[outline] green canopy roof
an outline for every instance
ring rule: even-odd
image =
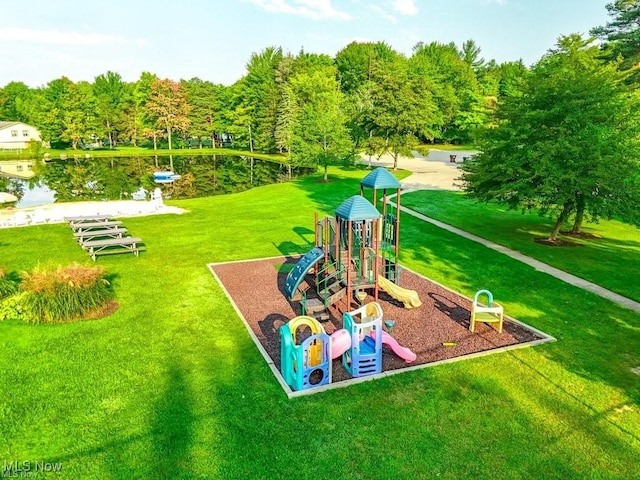
[[[368,200],[361,196],[356,195],[343,202],[337,209],[335,215],[345,220],[354,221],[370,220],[380,218],[381,215],[378,211]]]
[[[400,182],[390,173],[385,168],[379,167],[369,173],[360,183],[362,186],[376,189],[397,189],[401,187]]]

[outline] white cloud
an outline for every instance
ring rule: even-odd
[[[256,5],[269,12],[291,14],[316,19],[326,19],[349,20],[353,18],[350,14],[334,7],[331,0],[243,0]]]
[[[392,8],[396,13],[403,15],[410,15],[408,16],[417,15],[418,11],[416,0],[394,0]]]
[[[386,20],[393,23],[397,23],[398,20],[397,20],[396,16],[392,15],[393,14],[388,13],[386,9],[378,5],[370,5],[369,8],[374,11],[377,15]]]
[[[107,45],[129,45],[134,44],[138,46],[146,46],[148,42],[142,39],[134,39],[106,34],[94,33],[63,32],[56,30],[37,30],[22,28],[0,28],[0,40],[8,40],[14,42],[27,42],[53,44],[76,45],[86,46]]]

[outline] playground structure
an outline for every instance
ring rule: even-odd
[[[279,331],[281,346],[281,370],[286,383],[294,390],[301,390],[324,385],[331,383],[331,371],[330,340],[323,327],[316,319],[305,316],[299,316],[281,326]],[[311,335],[300,344],[295,343],[298,330],[306,327],[310,329]]]
[[[294,390],[303,390],[322,386],[331,383],[332,375],[332,360],[341,357],[343,366],[352,377],[360,377],[382,373],[382,345],[386,344],[401,358],[408,363],[415,361],[416,355],[407,348],[399,345],[397,341],[382,329],[383,310],[377,302],[371,302],[343,315],[343,328],[337,330],[329,337],[322,326],[316,319],[306,316],[296,317],[280,327],[279,332],[281,343],[281,371],[286,383]],[[307,327],[311,334],[300,343],[296,342],[298,330]]]
[[[342,358],[344,367],[352,377],[358,377],[380,373],[382,369],[382,320],[383,314],[382,309],[377,302],[371,302],[351,312],[344,312],[343,317],[343,326],[351,335],[351,348],[345,352]]]
[[[379,290],[383,289],[391,296],[404,303],[406,308],[418,307],[421,303],[416,292],[399,287],[400,275],[399,257],[400,209],[400,184],[385,168],[377,168],[368,174],[360,183],[360,195],[353,196],[342,203],[335,211],[335,217],[318,218],[317,212],[314,220],[315,246],[307,254],[300,258],[285,280],[285,294],[290,301],[299,300],[302,313],[322,321],[330,319],[329,308],[335,306],[341,312],[351,310],[355,298],[365,297],[364,292],[370,292],[376,302],[379,298]],[[396,193],[395,209],[388,207],[387,191]],[[373,203],[369,202],[364,196],[365,188],[372,188]],[[378,191],[382,191],[382,213],[376,208]]]
[[[281,348],[281,370],[287,384],[295,390],[317,387],[331,382],[332,360],[342,356],[342,365],[352,378],[382,373],[383,344],[408,363],[415,361],[416,355],[398,343],[388,332],[383,331],[383,311],[378,302],[380,288],[404,304],[407,309],[419,307],[421,303],[417,292],[399,287],[400,184],[385,168],[376,168],[360,182],[360,195],[351,196],[336,209],[335,216],[319,219],[316,212],[314,220],[315,243],[312,249],[299,259],[287,276],[284,288],[285,294],[290,301],[300,300],[301,315],[280,328]],[[331,306],[336,317],[341,312],[343,327],[328,337],[319,322],[329,320]],[[311,329],[311,336],[298,345],[296,341],[296,330],[303,325]],[[396,193],[395,208],[388,206],[387,191]],[[382,191],[382,213],[375,206],[378,202],[378,191]],[[365,188],[371,188],[373,204],[365,198]],[[362,306],[362,302],[370,293],[375,301]],[[360,306],[352,311],[356,299]]]
[[[496,302],[494,302],[492,293],[488,290],[480,290],[475,293],[473,300],[469,328],[471,332],[475,332],[475,324],[478,322],[487,323],[492,325],[497,324],[496,330],[502,334],[504,318],[504,310],[502,306]],[[479,301],[482,296],[485,296],[487,300],[486,305],[481,305]]]

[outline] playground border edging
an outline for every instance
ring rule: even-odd
[[[252,259],[207,263],[208,268],[226,295],[237,314],[240,318],[253,341],[285,393],[289,399],[318,393],[391,376],[406,372],[413,371],[459,361],[476,358],[517,349],[526,348],[557,341],[554,337],[512,317],[505,315],[506,320],[529,329],[541,338],[535,340],[473,353],[413,366],[386,371],[378,374],[350,379],[310,389],[294,391],[287,385],[279,370],[251,328],[227,289],[214,270],[214,266],[229,264],[281,259],[286,259],[287,256],[276,256]],[[430,279],[425,276],[406,267],[400,267],[446,290],[470,301],[470,298],[443,285]]]

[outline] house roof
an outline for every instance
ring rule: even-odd
[[[11,121],[0,121],[0,130],[3,129],[11,127],[17,125],[24,124],[23,122]]]
[[[390,173],[385,168],[379,167],[369,173],[360,183],[362,186],[376,189],[396,189],[401,188],[400,182]]]
[[[370,220],[380,218],[381,215],[378,211],[368,200],[361,196],[355,195],[343,202],[336,210],[336,216],[349,221],[355,221]]]

